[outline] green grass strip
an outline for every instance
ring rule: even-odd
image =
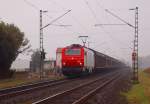
[[[133,84],[133,85],[130,91],[129,92],[124,94],[126,97],[129,103],[130,104],[150,104],[150,95],[149,97],[150,93],[150,77],[148,77],[148,75],[146,73],[142,72],[141,71],[139,75],[140,81],[140,83],[138,84]]]

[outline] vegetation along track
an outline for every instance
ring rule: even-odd
[[[30,87],[26,87],[26,85],[24,88],[20,87],[10,89],[6,89],[6,91],[3,90],[0,95],[0,104],[19,104],[27,101],[30,102],[30,103],[49,96],[65,90],[72,88],[74,86],[84,82],[89,81],[95,78],[95,79],[100,76],[102,76],[109,73],[113,73],[110,71],[103,71],[102,73],[94,75],[92,75],[80,78],[73,79],[69,79],[68,81],[68,79],[56,81],[52,81],[52,82],[50,81],[49,83],[41,84],[37,85],[39,86],[31,85]]]
[[[120,75],[120,72],[114,73],[112,75],[112,73],[91,81],[81,84],[80,85],[73,88],[69,90],[64,91],[51,96],[39,101],[32,103],[33,104],[83,104],[85,100],[95,93],[97,90],[102,89],[107,85],[109,85],[112,81],[117,80]]]

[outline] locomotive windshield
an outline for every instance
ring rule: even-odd
[[[68,55],[80,55],[81,51],[80,49],[66,49],[65,54]]]

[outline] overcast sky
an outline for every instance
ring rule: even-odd
[[[150,24],[149,20],[150,16],[149,6],[150,2],[149,0],[1,0],[0,7],[0,20],[8,23],[12,23],[19,27],[21,30],[30,41],[31,46],[32,44],[32,49],[36,49],[39,48],[39,9],[47,10],[48,13],[43,14],[43,25],[50,23],[50,22],[66,12],[67,10],[71,10],[71,12],[67,14],[63,17],[54,23],[52,23],[56,25],[51,25],[44,29],[44,47],[47,54],[47,58],[55,58],[56,49],[59,47],[63,47],[69,45],[73,43],[77,43],[82,44],[82,43],[78,36],[85,35],[89,36],[88,41],[90,41],[90,47],[96,49],[96,50],[120,59],[130,60],[132,51],[129,47],[133,47],[134,31],[133,27],[125,26],[112,26],[94,27],[95,24],[108,24],[112,23],[117,24],[123,23],[111,15],[104,10],[107,9],[114,13],[126,21],[134,25],[134,11],[129,11],[130,8],[135,8],[137,5],[139,8],[139,55],[144,56],[149,55],[150,50],[149,46],[150,34],[149,36],[150,30]],[[19,58],[30,59],[30,56],[24,55],[20,55]],[[72,25],[67,27],[54,26],[57,25]]]

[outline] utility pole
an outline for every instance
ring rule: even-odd
[[[40,79],[42,79],[43,75],[43,64],[45,52],[44,53],[43,42],[43,31],[42,26],[43,28],[42,21],[42,14],[48,12],[46,11],[40,10]]]
[[[138,83],[139,82],[138,75],[138,7],[131,9],[128,10],[134,10],[135,12],[135,25],[133,25],[128,22],[127,22],[115,14],[106,9],[105,11],[110,14],[124,23],[125,24],[95,24],[95,26],[110,25],[127,25],[133,28],[134,28],[135,33],[134,38],[133,50],[132,55],[132,62],[133,76],[133,83]]]
[[[40,10],[40,48],[39,46],[40,50],[40,56],[41,54],[40,61],[40,79],[42,79],[43,75],[43,66],[44,62],[43,64],[45,58],[45,54],[43,44],[43,29],[49,26],[50,25],[52,25],[52,23],[56,22],[56,21],[64,16],[72,10],[69,10],[63,14],[52,21],[48,24],[44,26],[42,24],[42,17],[43,13],[49,12],[47,11]],[[63,26],[65,26],[64,24]]]
[[[129,9],[131,10],[135,10],[135,31],[134,42],[134,46],[132,56],[132,61],[133,75],[133,79],[134,83],[138,83],[139,82],[138,75],[138,7],[137,7],[133,9]]]

